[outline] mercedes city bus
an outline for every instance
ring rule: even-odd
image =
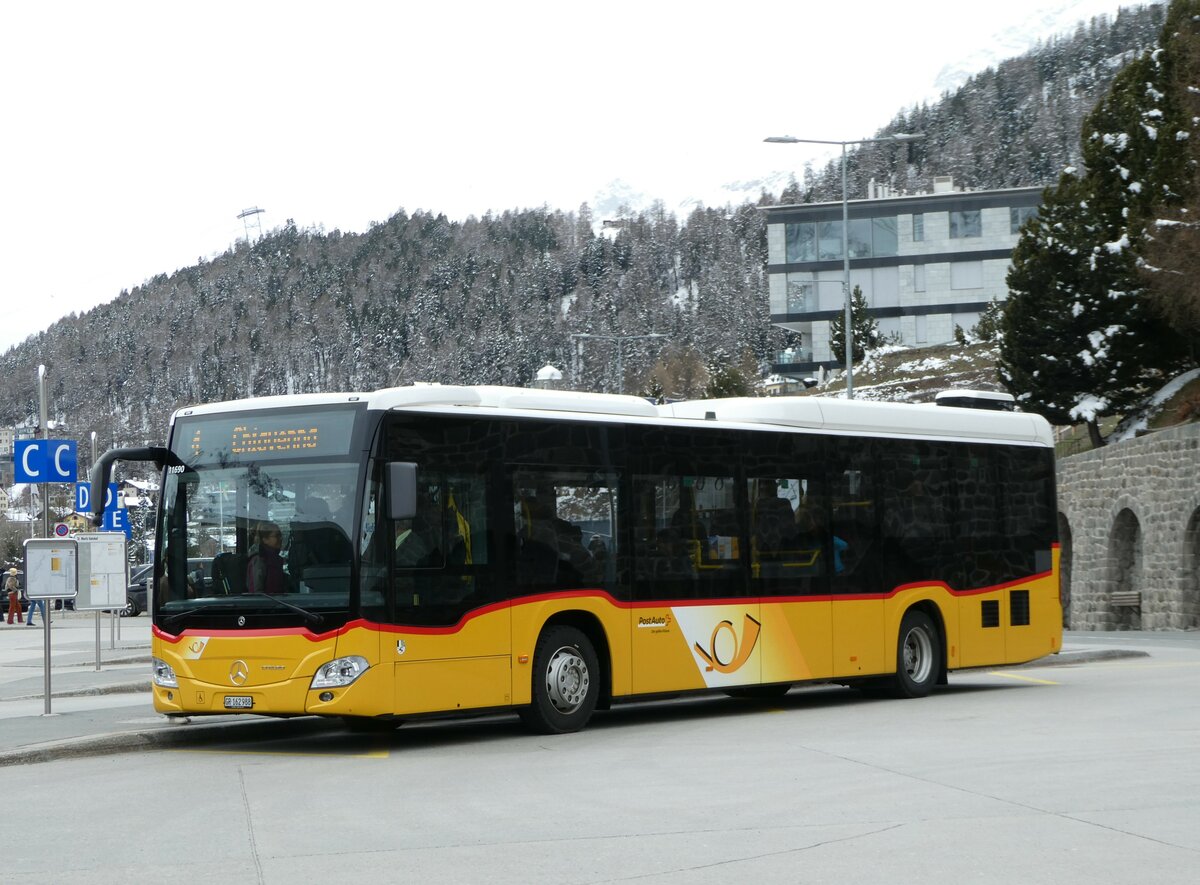
[[[1029,661],[1060,650],[1061,628],[1052,436],[1043,418],[1017,412],[806,397],[724,399],[655,405],[637,397],[545,390],[427,385],[357,393],[272,397],[194,406],[173,414],[167,447],[111,450],[99,461],[92,481],[106,483],[117,460],[154,460],[163,470],[148,607],[153,621],[153,701],[165,715],[247,714],[338,716],[353,724],[391,724],[416,716],[513,711],[538,732],[573,732],[613,702],[704,692],[770,697],[803,683],[838,683],[904,697],[925,696],[953,670]]]

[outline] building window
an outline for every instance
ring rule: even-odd
[[[869,303],[871,307],[891,307],[899,305],[899,267],[874,267],[870,272],[869,290],[864,287],[868,294]]]
[[[926,268],[924,264],[918,264],[913,267],[914,274],[913,278],[914,292],[926,292]]]
[[[915,340],[917,344],[922,344],[927,343],[928,339],[927,324],[927,315],[917,315],[915,318]]]
[[[1025,221],[1037,214],[1037,207],[1010,207],[1010,233],[1014,235],[1018,234]]]
[[[871,219],[873,252],[875,257],[890,257],[898,254],[897,220],[895,216],[891,217],[879,217]]]
[[[924,213],[914,213],[912,217],[912,238],[914,242],[921,242],[925,240],[924,229]]]
[[[842,258],[842,221],[830,221],[814,223],[785,223],[785,262],[790,263],[801,263],[822,260],[836,260]],[[898,254],[897,237],[897,220],[895,216],[850,220],[848,232],[849,257],[853,259],[894,256]]]
[[[818,255],[820,260],[842,259],[842,226],[841,221],[831,222],[816,223],[817,233]]]
[[[982,237],[981,218],[980,210],[965,210],[963,211],[950,211],[949,216],[949,235],[951,239]]]
[[[814,224],[810,223],[787,223],[785,227],[786,251],[786,263],[793,263],[816,260]]]
[[[862,258],[872,257],[871,226],[871,219],[854,219],[849,222],[849,235],[848,239],[849,255],[851,259]]]
[[[794,274],[789,274],[787,278],[787,293],[786,314],[800,314],[808,312],[808,305],[813,284],[811,280],[805,280]]]
[[[950,266],[951,290],[972,289],[978,289],[983,287],[982,261],[964,261],[962,262],[952,262]]]

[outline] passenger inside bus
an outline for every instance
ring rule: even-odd
[[[416,514],[412,519],[396,520],[395,545],[395,563],[397,568],[416,568],[430,566],[437,546],[437,532],[438,522],[435,508],[426,489],[422,489],[418,497]]]
[[[559,535],[554,523],[555,517],[554,506],[547,495],[528,495],[521,500],[521,516],[523,524],[518,540],[518,572],[523,582],[535,584],[553,584],[557,580],[559,560]]]
[[[291,524],[287,561],[289,575],[297,582],[304,581],[305,571],[333,566],[349,566],[353,550],[346,532],[333,520],[329,506],[323,498],[309,497],[300,503]]]
[[[754,535],[759,556],[766,555],[776,557],[785,551],[794,548],[796,525],[791,503],[786,499],[778,496],[776,480],[771,479],[759,479],[753,513]]]
[[[247,562],[246,579],[246,592],[276,595],[287,592],[287,576],[284,570],[284,561],[281,553],[283,542],[282,532],[278,524],[270,521],[260,523],[255,534],[255,544],[251,548],[251,554]]]

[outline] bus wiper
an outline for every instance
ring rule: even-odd
[[[166,628],[173,625],[191,615],[201,611],[209,611],[213,607],[207,606],[197,606],[167,615],[160,615],[159,619],[162,626]]]
[[[246,595],[266,598],[277,604],[285,607],[302,615],[307,625],[319,627],[325,623],[324,617],[316,613],[310,611],[272,595],[260,592],[253,592]]]

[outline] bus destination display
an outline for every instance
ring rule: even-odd
[[[313,454],[320,446],[320,427],[311,426],[311,422],[307,422],[301,427],[264,427],[256,423],[246,423],[235,425],[232,430],[227,451],[236,456],[274,454]],[[198,426],[192,435],[191,450],[194,457],[203,453],[202,429]]]
[[[174,451],[190,464],[235,461],[288,459],[345,455],[348,451],[355,416],[340,410],[333,411],[280,413],[246,413],[237,417],[208,418],[199,416],[181,419],[177,422]]]

